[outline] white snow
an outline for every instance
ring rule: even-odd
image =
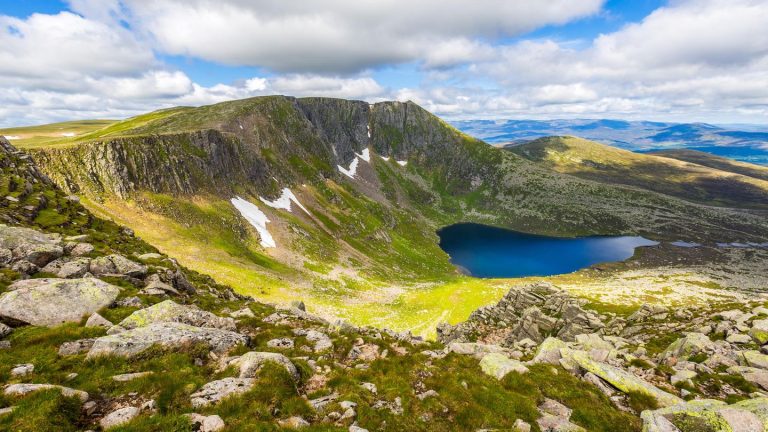
[[[367,148],[363,150],[361,154],[357,154],[356,152],[356,156],[357,156],[365,161],[370,163],[370,152],[368,148]]]
[[[291,202],[295,203],[300,208],[309,215],[310,214],[306,208],[299,202],[297,198],[292,192],[289,188],[283,188],[281,196],[277,199],[273,201],[270,201],[262,197],[259,198],[262,202],[270,207],[278,209],[284,209],[291,213]]]
[[[240,197],[231,198],[231,203],[250,224],[258,231],[261,240],[260,242],[263,247],[268,248],[272,248],[276,247],[275,241],[267,229],[266,224],[271,221],[267,217],[257,206],[246,200]]]
[[[244,128],[240,123],[239,127],[242,131]]]
[[[9,135],[4,137],[8,140],[16,140],[23,139],[19,136]]]
[[[406,166],[408,162],[406,161],[397,161],[398,164],[402,166]]]
[[[380,156],[383,160],[388,161],[390,160],[390,157]]]
[[[351,163],[348,170],[344,168],[340,165],[337,165],[338,168],[340,172],[341,172],[345,175],[351,178],[354,178],[357,168],[359,161],[359,160],[356,156]]]
[[[368,138],[371,138],[371,129],[369,124],[367,127],[367,132]]]
[[[70,132],[64,132],[66,133],[62,133],[61,136],[66,137],[73,137],[77,134]]]
[[[358,165],[360,159],[370,163],[370,150],[367,148],[360,153],[355,153],[355,157],[351,163],[349,169],[346,169],[340,165],[337,166],[340,172],[351,178],[354,178]]]

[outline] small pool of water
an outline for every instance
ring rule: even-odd
[[[659,243],[637,236],[603,236],[572,238],[562,238],[534,235],[473,223],[463,223],[446,227],[438,231],[441,248],[450,255],[451,261],[466,273],[476,277],[487,278],[499,278],[533,276],[544,276],[568,273],[599,263],[622,261],[631,257],[636,247],[655,245]]]

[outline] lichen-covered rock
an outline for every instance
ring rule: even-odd
[[[761,369],[768,370],[768,355],[763,354],[757,351],[751,350],[740,352],[740,360],[744,365]]]
[[[632,392],[638,392],[655,398],[659,405],[664,407],[678,404],[684,401],[676,396],[661,390],[653,385],[630,373],[616,367],[603,363],[592,360],[587,353],[577,351],[573,351],[571,358],[578,363],[581,368],[596,375],[618,389],[625,393]]]
[[[11,384],[4,387],[4,394],[8,396],[24,396],[31,393],[43,390],[54,389],[58,389],[65,397],[74,397],[79,398],[82,402],[86,402],[89,398],[89,394],[83,391],[73,389],[57,385],[47,384],[32,384],[23,383],[19,384]]]
[[[111,334],[125,330],[129,330],[161,322],[175,322],[198,327],[214,328],[232,331],[236,331],[236,322],[231,318],[220,317],[210,312],[205,311],[193,306],[181,305],[171,300],[167,300],[151,306],[134,312],[123,320],[108,332]]]
[[[137,355],[155,345],[171,348],[178,348],[194,344],[207,344],[214,353],[223,353],[239,345],[247,344],[248,337],[234,332],[213,328],[201,328],[179,323],[161,322],[111,335],[104,336],[97,339],[88,354],[88,358],[106,355],[112,355],[130,357]]]
[[[64,251],[61,245],[61,239],[58,235],[50,234],[46,234],[32,229],[12,226],[0,225],[0,248],[10,250],[14,261],[23,260],[27,261],[39,267],[43,267],[53,260],[62,256]]]
[[[299,372],[295,365],[285,356],[279,353],[263,352],[249,352],[232,361],[229,363],[239,368],[241,378],[253,378],[264,365],[269,362],[274,363],[283,367],[296,382],[301,378]]]
[[[484,356],[480,362],[480,367],[483,372],[500,380],[505,377],[508,373],[513,372],[524,373],[528,372],[528,368],[519,361],[511,359],[501,354],[496,353],[492,353]]]
[[[79,258],[73,259],[62,257],[51,262],[41,269],[42,272],[53,274],[60,278],[79,278],[84,276],[88,272],[90,261],[88,258]]]
[[[686,359],[691,356],[699,353],[711,351],[714,347],[714,343],[710,340],[708,336],[701,333],[689,333],[684,337],[678,339],[669,346],[662,354],[662,358],[668,358],[673,357]]]
[[[681,430],[689,430],[690,426],[696,424],[696,430],[719,432],[762,432],[768,429],[768,398],[756,398],[729,405],[721,401],[704,399],[691,401],[652,411],[645,411],[641,414],[644,432],[675,432]]]
[[[94,246],[89,243],[78,243],[72,247],[69,252],[70,256],[79,257],[87,255],[94,251]]]
[[[192,430],[199,432],[218,432],[224,429],[226,426],[222,418],[218,415],[214,415],[206,416],[195,413],[183,415],[189,419],[192,424]]]
[[[565,342],[553,337],[548,337],[539,345],[532,360],[533,363],[538,363],[559,364],[559,360],[561,359],[561,349],[567,348],[567,344]]]
[[[321,352],[328,349],[332,348],[333,344],[330,338],[325,334],[321,332],[314,330],[309,330],[305,336],[308,341],[314,342],[314,346],[313,348],[315,352]]]
[[[204,407],[215,404],[228,397],[244,393],[248,391],[252,388],[256,381],[251,378],[235,378],[232,377],[210,382],[206,384],[199,390],[191,395],[191,403],[193,407],[198,408]]]
[[[117,274],[140,278],[146,275],[148,270],[147,266],[137,263],[117,254],[94,258],[90,263],[89,271],[94,275],[113,274]]]
[[[749,329],[749,334],[755,342],[761,345],[768,343],[768,320],[756,320],[752,322],[752,326],[750,330]]]
[[[16,282],[9,287],[9,291],[0,296],[0,319],[11,322],[41,326],[54,326],[69,322],[79,322],[84,316],[92,314],[99,310],[112,304],[117,297],[120,291],[118,287],[94,278],[83,279],[37,279],[23,280]]]

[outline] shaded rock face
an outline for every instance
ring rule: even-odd
[[[445,344],[454,341],[478,341],[510,347],[526,338],[541,343],[547,336],[555,336],[562,340],[573,341],[576,335],[599,332],[604,326],[598,316],[582,307],[584,301],[573,297],[564,291],[550,284],[539,283],[518,287],[514,287],[495,305],[481,308],[472,313],[467,321],[453,326],[442,324],[438,329],[438,339]]]
[[[94,278],[84,279],[34,279],[18,281],[10,286],[8,291],[0,296],[0,319],[10,324],[21,325],[27,324],[41,326],[54,326],[69,322],[78,322],[84,317],[112,304],[116,299],[120,291],[118,287]]]
[[[156,323],[119,333],[98,338],[88,353],[89,358],[105,355],[113,355],[127,357],[132,357],[141,353],[153,346],[157,345],[168,348],[181,348],[194,344],[207,344],[214,353],[223,353],[239,345],[248,344],[248,337],[234,332],[211,328],[202,328],[178,323],[164,322]]]

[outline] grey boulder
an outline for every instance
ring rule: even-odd
[[[248,344],[248,337],[234,332],[212,328],[202,328],[180,323],[166,322],[161,322],[111,335],[104,336],[97,339],[88,354],[88,358],[109,355],[132,357],[145,351],[154,345],[170,348],[179,348],[196,344],[206,344],[214,353],[223,353],[239,345]]]
[[[118,287],[94,278],[84,279],[34,279],[18,281],[11,285],[8,292],[0,295],[0,318],[6,322],[50,327],[69,322],[79,322],[85,315],[90,315],[114,302],[120,291]]]

